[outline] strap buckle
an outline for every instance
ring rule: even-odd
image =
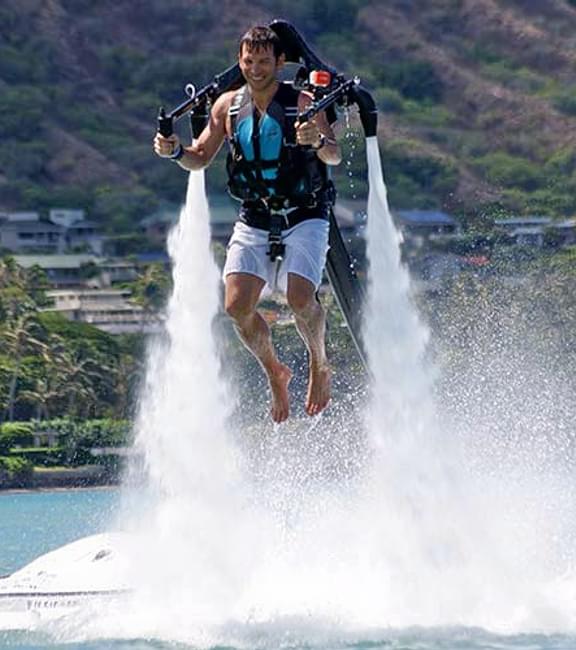
[[[274,212],[270,212],[270,228],[268,236],[269,249],[268,249],[267,254],[272,262],[284,260],[285,246],[282,241],[282,232],[283,226],[287,221],[287,216],[285,211],[276,211]]]

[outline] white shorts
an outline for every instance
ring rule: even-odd
[[[249,226],[242,222],[237,222],[227,248],[227,257],[223,272],[223,278],[232,273],[245,273],[259,277],[266,282],[266,289],[273,291],[277,289],[286,292],[288,274],[293,273],[310,281],[317,289],[320,285],[328,248],[329,222],[323,219],[308,219],[282,232],[282,241],[285,246],[285,254],[276,279],[276,264],[271,261],[267,254],[269,247],[267,231]]]

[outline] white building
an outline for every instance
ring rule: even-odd
[[[94,222],[85,220],[85,211],[78,209],[51,209],[49,221],[41,220],[38,212],[11,212],[0,215],[0,247],[15,253],[61,253],[67,250],[88,251],[96,255],[102,255],[104,238],[99,232],[98,225]]]
[[[547,232],[556,233],[559,237],[561,245],[571,246],[576,244],[576,218],[568,219],[561,221],[554,221],[551,217],[537,216],[527,216],[496,220],[495,226],[513,237],[517,244],[541,247],[544,245]]]
[[[40,220],[40,216],[38,212],[34,211],[20,211],[14,212],[3,213],[3,219],[10,222],[34,222]]]
[[[85,211],[81,209],[64,209],[59,208],[49,210],[49,220],[53,223],[69,228],[73,224],[77,222],[85,220]]]
[[[97,255],[101,255],[103,251],[104,237],[98,231],[98,227],[95,222],[86,220],[80,220],[73,223],[66,228],[65,235],[67,248],[72,249],[83,249],[88,250]]]
[[[37,220],[17,219],[10,219],[0,225],[0,247],[15,252],[33,251],[40,253],[61,253],[65,248],[65,229],[59,225]]]
[[[158,315],[145,312],[142,307],[131,302],[129,298],[132,293],[128,290],[104,289],[83,289],[73,290],[49,290],[46,295],[53,300],[54,304],[48,311],[55,311],[63,315],[70,320],[87,323],[111,334],[130,333],[147,333],[159,331],[161,325],[161,321]]]
[[[99,283],[98,274],[86,273],[90,269],[96,267],[99,260],[96,256],[87,254],[69,255],[15,255],[14,260],[21,267],[27,269],[37,266],[44,270],[51,285],[58,288],[86,286],[88,284],[94,285]]]

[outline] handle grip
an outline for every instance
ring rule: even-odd
[[[157,123],[157,129],[160,134],[164,137],[170,137],[173,133],[173,119],[171,115],[166,115],[164,107],[161,107],[158,114]]]

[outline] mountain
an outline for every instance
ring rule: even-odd
[[[183,100],[185,83],[204,83],[233,62],[239,37],[249,25],[281,16],[293,22],[319,54],[347,74],[358,74],[373,94],[381,110],[379,137],[393,207],[443,207],[475,223],[505,211],[570,216],[576,214],[576,0],[317,0],[241,0],[212,3],[201,0],[3,0],[0,13],[0,210],[83,207],[111,233],[133,233],[137,222],[164,201],[181,202],[186,175],[153,155],[151,144],[159,105],[172,107]],[[350,163],[340,174],[339,192],[350,195],[362,187],[363,161],[358,147],[345,149]],[[221,157],[207,177],[213,190],[223,187],[223,163]],[[347,168],[356,171],[356,189],[344,179]]]

